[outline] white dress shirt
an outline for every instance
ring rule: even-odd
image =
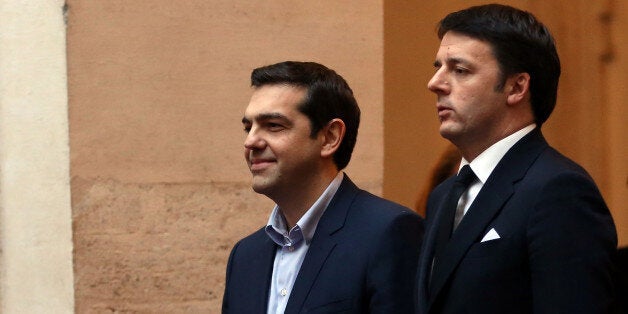
[[[499,162],[509,150],[513,146],[526,135],[536,128],[536,124],[531,124],[497,142],[488,148],[470,162],[463,158],[458,171],[465,165],[469,164],[477,178],[462,195],[459,201],[454,220],[454,228],[456,228],[464,216],[479,193],[484,184]]]
[[[271,214],[265,230],[269,237],[278,245],[274,261],[267,313],[270,314],[283,314],[285,309],[298,273],[302,264],[319,221],[338,189],[344,176],[340,171],[331,183],[317,200],[298,221],[295,226],[288,231],[286,222],[279,207],[276,205]]]

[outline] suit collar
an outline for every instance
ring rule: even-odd
[[[346,174],[337,192],[320,220],[310,246],[298,274],[289,299],[285,313],[296,313],[300,311],[313,285],[320,270],[323,266],[327,258],[337,244],[334,234],[343,227],[350,207],[359,190]]]
[[[322,237],[325,235],[330,235],[343,227],[350,207],[355,197],[360,190],[350,179],[350,178],[345,174],[342,182],[336,193],[329,204],[325,212],[321,218],[317,227],[317,230],[312,240],[313,240],[317,237]]]
[[[483,185],[487,180],[490,175],[509,150],[519,141],[536,128],[536,124],[531,124],[511,134],[495,143],[485,150],[470,162],[463,158],[461,163],[460,168],[467,164],[469,164],[474,173]]]
[[[498,164],[493,172],[488,178],[469,210],[454,233],[444,252],[441,262],[434,267],[430,287],[430,304],[432,304],[453,272],[472,244],[478,241],[487,227],[513,193],[515,183],[522,179],[526,172],[542,151],[548,146],[539,129],[537,128],[523,138],[509,150]],[[439,208],[436,221],[442,212]],[[433,256],[430,252],[429,261]]]

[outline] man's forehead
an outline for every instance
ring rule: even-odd
[[[305,94],[307,88],[303,86],[286,83],[273,83],[271,84],[266,84],[259,86],[254,87],[253,91],[253,95],[260,94],[271,94],[278,93],[276,94],[284,93]]]
[[[250,104],[259,103],[266,103],[270,104],[279,103],[287,103],[291,104],[296,102],[300,102],[304,97],[306,92],[305,88],[296,86],[281,84],[275,84],[271,85],[266,85],[255,88],[251,97]]]
[[[262,122],[272,120],[277,121],[281,120],[285,123],[289,123],[295,119],[299,119],[300,116],[304,116],[304,114],[298,110],[298,105],[297,100],[287,101],[280,100],[282,101],[268,102],[263,103],[255,102],[251,102],[246,109],[242,121],[243,123],[248,124],[255,122]]]
[[[493,57],[491,46],[488,42],[469,36],[463,34],[448,32],[443,36],[437,54],[437,61],[446,62],[469,62],[473,60],[491,58]]]
[[[269,112],[267,113],[295,110],[298,105],[302,102],[305,96],[305,89],[297,87],[285,85],[265,85],[254,90],[245,112],[251,112],[251,114],[257,114],[263,112]]]

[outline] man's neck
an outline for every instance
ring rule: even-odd
[[[335,170],[335,172],[327,172],[326,174],[311,178],[301,186],[279,196],[271,197],[279,207],[285,219],[288,226],[288,230],[293,227],[322,194],[334,179],[339,171]]]
[[[506,124],[498,131],[491,134],[483,134],[477,137],[479,138],[466,139],[466,141],[456,142],[452,141],[459,149],[462,155],[467,161],[471,162],[484,151],[496,143],[515,133],[529,125],[535,122],[531,120],[512,121]]]
[[[511,147],[522,138],[530,132],[535,128],[536,128],[536,124],[532,123],[512,133],[505,137],[504,137],[482,150],[470,159],[463,153],[462,155],[465,160],[470,163],[480,159],[485,160],[490,160],[491,157],[487,156],[501,156],[495,161],[495,165]],[[480,165],[484,162],[480,161]]]

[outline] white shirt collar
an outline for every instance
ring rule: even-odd
[[[526,135],[536,128],[536,124],[531,124],[495,143],[485,150],[470,163],[466,159],[462,159],[459,170],[465,165],[469,164],[471,168],[480,181],[484,184],[494,169],[510,148]]]

